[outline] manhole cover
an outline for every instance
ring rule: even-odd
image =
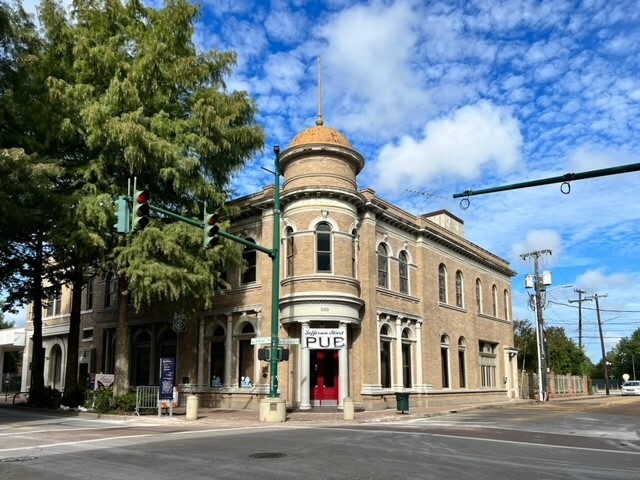
[[[283,453],[273,452],[263,452],[261,453],[256,453],[249,455],[250,458],[263,459],[267,459],[280,458],[285,456],[287,455]]]
[[[24,456],[22,457],[13,457],[2,459],[0,459],[0,462],[22,462],[26,461],[35,460],[37,459],[37,457],[31,456]]]

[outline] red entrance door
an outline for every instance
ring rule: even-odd
[[[310,367],[311,371],[310,398],[312,406],[338,406],[338,350],[310,350]]]

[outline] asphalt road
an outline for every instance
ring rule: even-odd
[[[206,426],[146,420],[142,422],[102,420],[84,416],[60,416],[0,408],[0,476],[1,480],[78,479],[259,479],[263,480],[316,478],[329,479],[532,479],[640,479],[640,398],[619,398],[540,404],[497,409],[483,409],[452,415],[397,422],[311,426],[302,424],[267,425],[260,427],[213,429]]]

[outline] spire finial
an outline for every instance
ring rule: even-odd
[[[322,126],[324,122],[323,123],[322,108],[322,78],[321,61],[320,56],[317,57],[318,71],[318,113],[316,121],[316,126]]]

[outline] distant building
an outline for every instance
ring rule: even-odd
[[[305,410],[321,406],[341,408],[345,396],[367,410],[395,407],[395,391],[411,391],[411,405],[450,404],[501,400],[518,397],[517,352],[514,346],[511,300],[511,279],[515,274],[507,262],[465,239],[463,222],[446,210],[415,216],[377,197],[371,189],[358,190],[357,177],[366,161],[341,133],[322,124],[321,118],[315,126],[300,133],[280,155],[284,183],[281,192],[280,338],[300,339],[300,345],[283,345],[290,350],[289,361],[279,363],[279,389],[288,406]],[[249,268],[227,271],[226,278],[231,287],[218,293],[212,310],[203,312],[197,323],[183,322],[157,310],[131,315],[131,385],[158,384],[159,357],[176,356],[178,382],[187,390],[199,392],[201,405],[235,408],[258,408],[259,400],[269,394],[269,363],[258,360],[259,343],[271,335],[271,258],[255,250],[246,248],[243,256]],[[111,275],[94,281],[86,290],[79,353],[81,378],[89,372],[114,373],[117,300],[116,277]],[[236,200],[242,214],[233,221],[232,233],[269,248],[274,225],[274,186],[268,186],[259,192]],[[54,302],[44,318],[45,377],[47,384],[62,389],[65,361],[68,305]]]

